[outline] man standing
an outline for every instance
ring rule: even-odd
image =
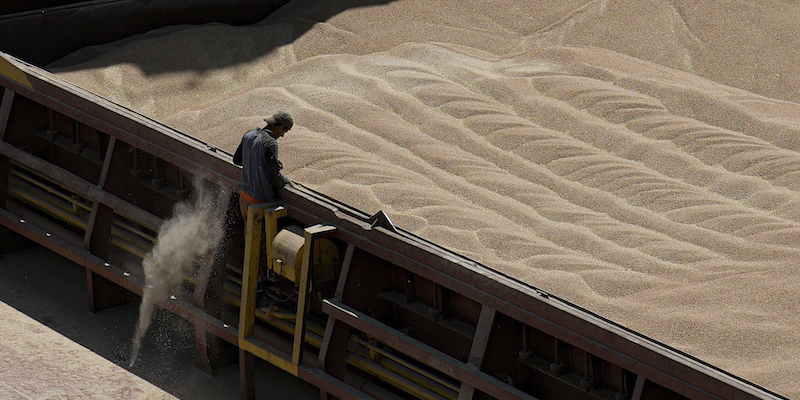
[[[249,205],[276,201],[276,188],[294,184],[281,173],[282,165],[278,158],[278,150],[277,139],[284,136],[293,126],[293,119],[287,111],[279,111],[272,116],[264,119],[267,124],[264,128],[251,130],[245,133],[233,157],[233,162],[243,167],[243,180],[241,184],[240,210],[244,219],[247,220],[247,210]]]

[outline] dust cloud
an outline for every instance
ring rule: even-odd
[[[145,257],[143,264],[145,275],[145,285],[140,308],[140,316],[133,343],[133,347],[129,367],[133,368],[142,345],[142,341],[152,320],[156,306],[166,301],[180,289],[184,268],[191,268],[193,262],[199,262],[208,257],[213,257],[223,235],[224,205],[231,193],[223,190],[215,193],[200,180],[194,179],[194,195],[189,200],[177,203],[174,208],[172,217],[164,223],[158,232],[157,243]]]

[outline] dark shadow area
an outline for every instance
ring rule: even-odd
[[[282,7],[292,7],[292,0],[196,0],[191,7],[185,7],[185,1],[177,0],[94,0],[74,3],[69,5],[8,15],[0,15],[0,50],[35,65],[43,67],[82,48],[115,42],[132,36],[168,26],[216,23],[238,26],[245,26],[261,23]],[[232,57],[204,68],[208,70],[246,62],[270,52],[280,46],[288,44],[308,31],[315,23],[325,21],[342,12],[349,9],[390,3],[395,0],[345,0],[333,2],[318,0],[296,5],[302,8],[302,23],[293,23],[293,32],[283,39],[273,36],[254,43],[239,57]],[[177,60],[157,70],[148,67],[144,73],[153,74],[185,70],[203,71],[190,63],[182,63]],[[141,60],[120,60],[138,65]],[[281,22],[276,19],[265,24]]]
[[[37,246],[26,250],[0,255],[0,301],[38,321],[71,340],[179,398],[185,400],[239,399],[239,373],[237,364],[217,369],[213,377],[194,368],[194,326],[168,311],[158,310],[143,342],[141,353],[135,366],[128,368],[133,336],[138,318],[139,302],[107,309],[94,314],[88,311],[85,270],[80,266],[44,248]],[[319,389],[262,360],[256,359],[256,393],[258,399],[306,400],[319,398]]]
[[[17,13],[56,7],[79,2],[75,0],[3,0],[0,4],[0,15]]]

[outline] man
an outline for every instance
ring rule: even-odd
[[[251,130],[245,133],[233,157],[233,162],[243,167],[243,180],[241,184],[240,210],[244,219],[247,220],[247,210],[249,205],[276,201],[276,188],[294,184],[281,173],[282,165],[278,158],[278,150],[277,139],[284,136],[293,126],[293,119],[287,111],[279,111],[272,116],[264,119],[267,124],[265,128]]]

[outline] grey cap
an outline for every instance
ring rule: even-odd
[[[287,129],[291,129],[293,125],[293,121],[292,117],[288,112],[284,111],[277,111],[273,116],[263,119],[269,125],[282,125]]]

